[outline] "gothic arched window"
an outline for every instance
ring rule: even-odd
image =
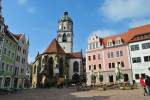
[[[62,42],[67,42],[67,38],[66,33],[64,33],[62,38]]]
[[[34,74],[36,74],[36,66],[34,66]]]
[[[71,37],[70,32],[69,34],[68,32],[67,37]]]
[[[79,64],[76,60],[73,64],[73,72],[79,72]]]

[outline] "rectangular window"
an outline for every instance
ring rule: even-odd
[[[5,63],[2,63],[2,67],[1,70],[4,71],[4,69]]]
[[[135,79],[139,80],[138,79],[140,78],[139,75],[140,74],[135,74]]]
[[[96,65],[94,65],[94,70],[96,70]]]
[[[100,59],[100,54],[98,54],[98,59]]]
[[[117,66],[121,65],[120,64],[120,62],[117,62]]]
[[[91,59],[91,57],[89,55],[88,58],[89,62]]]
[[[91,65],[89,65],[89,70],[91,70]]]
[[[93,54],[93,60],[97,59],[96,58],[95,54],[94,56]]]
[[[108,58],[110,58],[110,53],[108,53]]]
[[[133,51],[139,50],[139,45],[138,44],[136,45],[131,45],[130,47],[132,52]]]
[[[4,48],[4,52],[2,53],[6,54],[6,50],[7,52],[6,48]]]
[[[109,63],[109,70],[111,67],[111,63]]]
[[[119,51],[116,51],[116,57],[119,57]]]
[[[12,51],[8,51],[8,56],[10,56],[11,52]]]
[[[150,42],[148,43],[143,43],[142,45],[142,49],[146,49],[150,48]]]
[[[141,57],[134,57],[136,58],[132,58],[132,62],[135,63],[140,63],[141,61]]]
[[[122,61],[121,63],[121,67],[124,67],[124,62]]]
[[[145,79],[145,73],[143,73],[142,72],[141,77]]]
[[[115,63],[112,63],[112,68],[115,68]]]
[[[123,56],[123,51],[120,51],[120,56]]]
[[[99,69],[101,69],[101,64],[99,64]]]
[[[114,56],[112,51],[111,54],[111,58],[115,57]]]
[[[93,43],[93,49],[95,49],[95,43]]]
[[[90,49],[92,49],[92,44],[90,44]]]
[[[144,56],[144,62],[150,62],[150,56]]]
[[[24,48],[23,50],[23,54],[25,55],[26,54],[26,50]]]

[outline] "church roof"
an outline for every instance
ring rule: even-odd
[[[61,47],[56,39],[54,39],[50,44],[46,50],[45,49],[44,53],[57,53],[61,54],[65,53],[63,49]]]
[[[65,15],[61,17],[60,21],[63,21],[61,22],[66,21],[71,21],[72,23],[72,20],[70,16],[69,17],[68,12],[65,11],[64,14]]]
[[[68,58],[82,58],[81,52],[75,52],[73,53],[68,53],[66,54],[70,57]]]

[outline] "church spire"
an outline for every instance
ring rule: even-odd
[[[3,23],[4,25],[4,19],[2,15],[2,0],[0,0],[0,23]]]
[[[2,18],[2,0],[0,0],[0,15]]]

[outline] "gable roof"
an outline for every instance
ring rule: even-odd
[[[132,42],[136,42],[144,40],[150,40],[150,31],[149,33],[141,34],[139,34],[133,37],[129,42],[131,43]]]
[[[104,42],[102,42],[104,46],[106,46],[108,41],[108,40],[112,40],[114,42],[119,36],[123,42],[126,43],[131,42],[131,38],[132,39],[136,36],[145,34],[150,33],[150,24],[148,24],[146,25],[134,28],[129,29],[128,32],[123,33],[116,35],[106,37],[101,40]]]
[[[10,39],[16,43],[17,43],[17,41],[13,34],[14,33],[12,33],[8,30],[8,26],[5,25],[4,27],[4,31],[5,35],[7,35]]]
[[[61,54],[65,53],[63,49],[61,47],[56,39],[55,39],[49,44],[48,48],[43,52],[46,53],[57,53]]]
[[[13,34],[17,40],[21,40],[23,38],[23,34]]]
[[[68,58],[77,58],[81,59],[82,57],[81,52],[75,52],[73,53],[68,53],[66,54],[70,57]]]

